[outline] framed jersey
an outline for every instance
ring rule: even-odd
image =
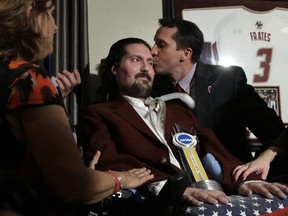
[[[175,0],[174,5],[176,17],[191,21],[197,24],[202,31],[204,35],[205,44],[201,58],[203,62],[214,64],[219,64],[227,66],[232,65],[237,65],[243,68],[247,77],[248,83],[254,86],[256,91],[260,93],[269,92],[277,93],[277,114],[281,116],[284,122],[288,122],[288,89],[287,85],[288,77],[288,2],[274,1],[237,1],[219,1],[215,4],[208,0],[204,5],[203,1],[194,0],[190,2],[191,8],[187,2],[189,1],[179,0]],[[266,88],[273,85],[273,89]]]

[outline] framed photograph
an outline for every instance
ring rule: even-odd
[[[268,106],[276,111],[277,115],[281,117],[280,106],[280,96],[279,87],[277,86],[269,86],[265,87],[254,87],[256,92],[257,92],[262,99],[266,102]]]

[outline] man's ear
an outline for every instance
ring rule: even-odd
[[[182,61],[186,60],[187,58],[190,59],[191,59],[193,52],[194,51],[190,48],[187,48],[183,49],[183,52],[180,59]]]
[[[29,18],[31,11],[35,5],[35,2],[32,2],[31,4],[27,6],[26,11],[27,18],[28,16]]]
[[[115,65],[113,65],[111,69],[111,73],[115,76],[117,75],[117,71]]]

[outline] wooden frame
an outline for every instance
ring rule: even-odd
[[[288,8],[288,2],[285,0],[276,0],[278,1],[272,0],[217,0],[219,1],[211,0],[204,0],[206,1],[200,0],[163,0],[163,17],[166,18],[173,18],[173,17],[181,19],[182,17],[182,9],[193,8],[215,7],[224,6],[244,6],[250,9],[260,11],[265,11],[270,10],[276,7]]]
[[[269,107],[275,110],[277,114],[277,115],[281,117],[280,99],[280,97],[279,86],[265,86],[261,87],[255,87],[255,90],[263,100],[267,103],[268,107]]]

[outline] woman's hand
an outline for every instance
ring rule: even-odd
[[[145,168],[145,167],[143,168],[137,168],[126,171],[120,172],[114,172],[118,175],[117,176],[121,177],[121,182],[123,190],[124,189],[130,189],[135,188],[141,185],[147,181],[153,179],[155,175],[151,174],[151,170]]]
[[[234,169],[232,174],[234,181],[240,180],[239,179],[241,175],[241,180],[246,180],[247,176],[254,172],[257,172],[262,175],[261,176],[262,179],[266,180],[270,167],[270,162],[269,162],[265,159],[260,157],[250,162],[243,165],[238,166]]]
[[[137,168],[121,172],[116,171],[112,171],[118,176],[121,177],[121,182],[123,190],[124,189],[130,189],[135,188],[139,186],[149,180],[153,179],[155,177],[154,176],[149,169],[148,171],[146,168]],[[101,155],[101,152],[98,150],[95,154],[93,158],[89,164],[89,167],[92,169],[96,169],[97,164]]]
[[[266,180],[270,168],[270,164],[274,159],[275,157],[278,153],[276,149],[272,147],[268,149],[267,149],[254,160],[246,164],[242,165],[236,167],[233,172],[232,175],[235,181],[237,181],[241,175],[241,180],[245,180],[249,174],[250,174],[257,171],[261,176],[262,179]]]
[[[63,98],[64,98],[71,92],[73,88],[81,83],[81,78],[80,74],[76,68],[73,72],[69,72],[68,70],[64,70],[63,73],[57,73],[57,77],[56,80],[58,84],[62,94]]]
[[[89,166],[91,169],[96,169],[96,166],[98,162],[101,155],[101,152],[98,150],[95,154],[92,160],[90,161]]]

